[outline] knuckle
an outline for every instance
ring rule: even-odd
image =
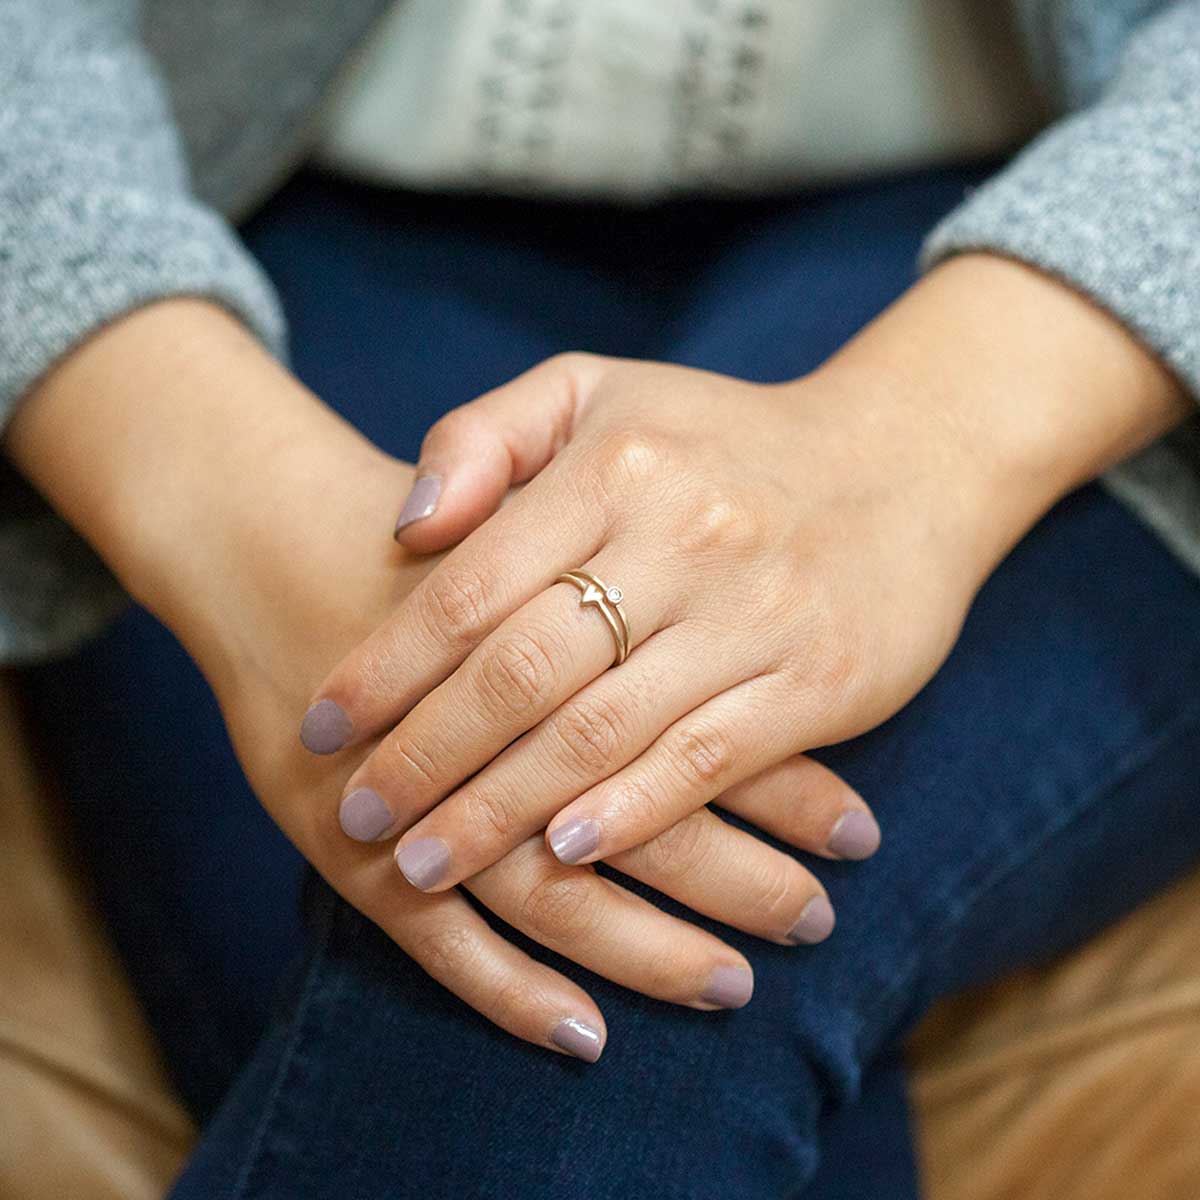
[[[656,477],[662,478],[668,472],[674,453],[668,438],[656,431],[624,428],[611,431],[599,444],[596,451],[596,463],[602,488],[613,497],[623,496],[633,487],[643,484]]]
[[[438,773],[433,759],[417,745],[406,731],[399,728],[387,735],[376,754],[383,764],[388,775],[400,778],[406,786],[414,785],[423,790],[436,790],[438,786]]]
[[[646,867],[656,880],[667,883],[687,877],[703,878],[707,874],[706,867],[713,849],[713,837],[704,813],[698,813],[681,821],[642,845],[642,851]]]
[[[521,911],[527,926],[552,942],[570,942],[578,939],[589,931],[595,920],[592,902],[592,873],[577,869],[549,873],[533,884],[523,901]]]
[[[506,843],[517,830],[516,815],[506,793],[493,787],[476,787],[462,797],[466,803],[467,821],[472,828],[474,842],[478,845],[500,843]]]
[[[852,647],[847,640],[838,638],[827,649],[826,655],[817,665],[817,678],[829,690],[842,693],[852,690],[858,681],[863,669],[863,662],[856,648]]]
[[[447,412],[430,426],[423,440],[422,450],[439,442],[455,443],[468,434],[478,419],[476,412],[469,404]]]
[[[511,976],[497,985],[491,1000],[490,1008],[492,1012],[521,1025],[536,1025],[539,1014],[546,1008],[546,997],[543,989],[530,977],[522,974]]]
[[[478,687],[490,710],[503,716],[523,717],[537,710],[552,692],[557,678],[554,653],[544,634],[511,633],[497,639],[483,654],[478,675]]]
[[[757,925],[765,929],[788,928],[796,918],[797,909],[796,898],[799,889],[791,873],[775,864],[764,869],[745,892],[747,911]]]
[[[586,351],[573,350],[558,352],[546,360],[547,365],[569,373],[589,368],[599,360],[599,356]]]
[[[689,783],[707,787],[716,783],[728,774],[734,759],[734,749],[727,736],[709,724],[693,723],[678,730],[670,739],[667,745],[668,756],[677,774]]]
[[[596,696],[588,698],[580,698],[562,707],[550,723],[550,728],[563,751],[568,764],[583,774],[592,775],[613,765],[625,740],[625,720],[618,706],[610,700]]]
[[[762,516],[749,505],[731,497],[709,495],[687,510],[679,532],[680,549],[693,554],[720,552],[725,553],[744,552],[762,545],[767,536],[767,526]]]
[[[472,568],[446,562],[432,575],[420,593],[424,599],[423,612],[428,630],[439,642],[456,650],[472,645],[486,628],[488,607],[488,589],[481,575]]]
[[[803,692],[813,697],[815,703],[832,710],[841,711],[852,702],[867,678],[867,666],[859,647],[851,644],[849,640],[832,633],[804,660],[804,676],[800,683]]]
[[[462,977],[470,973],[479,953],[479,946],[472,932],[464,926],[452,924],[438,926],[425,932],[415,939],[410,949],[411,956],[434,978],[444,982]]]

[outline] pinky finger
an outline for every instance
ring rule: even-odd
[[[881,842],[881,829],[863,798],[831,770],[804,754],[791,757],[728,789],[713,802],[792,846],[832,859],[863,860],[874,854]]]
[[[490,1021],[522,1040],[593,1063],[600,1057],[607,1039],[605,1022],[597,1006],[582,989],[552,968],[541,964],[496,933],[456,889],[432,896],[397,893],[390,869],[385,888],[379,889],[380,903],[363,910],[432,977]]]

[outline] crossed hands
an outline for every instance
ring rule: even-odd
[[[854,736],[893,714],[931,675],[952,645],[971,593],[963,567],[965,523],[943,504],[952,447],[934,438],[881,464],[870,454],[881,437],[899,447],[902,422],[818,376],[794,385],[758,386],[695,370],[582,355],[559,356],[443,418],[429,432],[396,539],[424,555],[456,545],[438,562],[405,557],[403,570],[425,572],[317,687],[300,732],[316,763],[340,764],[341,788],[306,789],[303,828],[288,830],[336,887],[386,929],[425,969],[495,1022],[523,1038],[595,1060],[607,1036],[601,1013],[583,990],[506,942],[470,907],[461,889],[531,938],[615,982],[660,999],[701,1009],[741,1007],[751,999],[754,975],[744,956],[706,931],[668,915],[590,867],[600,860],[708,917],[780,944],[811,944],[829,937],[836,919],[819,881],[800,861],[718,817],[712,802],[792,846],[825,858],[863,859],[876,851],[880,831],[861,796],[803,751]],[[622,591],[607,599],[558,577],[578,567]],[[617,666],[617,629],[599,609],[628,622],[628,657]]]
[[[880,839],[864,800],[805,752],[863,733],[899,710],[934,673],[952,646],[975,592],[1005,554],[1058,498],[1175,427],[1192,409],[1177,379],[1104,311],[1039,271],[983,253],[940,265],[812,375],[767,386],[684,368],[580,355],[558,356],[441,419],[429,433],[415,474],[327,410],[217,306],[184,298],[145,306],[84,343],[45,377],[8,425],[3,449],[102,555],[124,585],[180,638],[212,685],[248,779],[273,817],[329,883],[441,982],[499,1026],[533,1043],[594,1061],[607,1038],[602,1013],[583,989],[493,931],[464,893],[534,940],[620,985],[697,1010],[737,1007],[750,1000],[754,975],[744,956],[706,930],[663,912],[610,877],[627,876],[713,920],[781,944],[816,943],[831,934],[835,917],[818,880],[797,858],[721,819],[711,805],[813,857],[866,858]],[[378,522],[407,486],[395,545]],[[606,597],[559,577],[578,570],[621,592]]]

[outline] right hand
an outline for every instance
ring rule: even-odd
[[[337,794],[371,746],[321,759],[302,752],[294,735],[308,697],[333,663],[361,640],[436,561],[410,558],[388,538],[391,510],[411,482],[412,470],[369,445],[282,371],[229,318],[203,303],[167,301],[122,320],[75,352],[24,402],[5,446],[17,462],[103,555],[129,588],[181,638],[216,692],[242,765],[261,800],[290,839],[338,892],[377,924],[426,971],[496,1024],[527,1041],[594,1060],[607,1037],[601,1011],[583,989],[495,933],[458,889],[427,896],[403,883],[386,845],[354,843],[343,834],[328,798]],[[744,956],[709,933],[662,911],[588,867],[564,867],[537,836],[464,884],[481,903],[526,935],[616,983],[666,1001],[701,1009],[741,1006],[750,998],[753,975]],[[702,913],[783,944],[809,902],[820,898],[819,884],[792,859],[703,809],[655,840],[612,859],[613,866]],[[815,849],[836,811],[863,804],[837,777],[810,760],[798,758],[739,788],[722,802],[794,845]]]

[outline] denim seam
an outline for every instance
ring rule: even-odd
[[[303,1036],[312,999],[318,989],[319,972],[325,963],[332,930],[334,915],[332,907],[322,923],[316,950],[306,974],[302,993],[292,1020],[292,1028],[272,1085],[245,1159],[230,1194],[230,1200],[244,1200],[256,1167],[261,1160],[268,1131],[274,1120],[284,1088]]]
[[[895,997],[910,986],[921,964],[930,954],[945,946],[966,917],[986,894],[999,886],[1035,854],[1041,851],[1050,841],[1094,809],[1096,804],[1152,762],[1165,747],[1175,741],[1183,732],[1200,724],[1200,705],[1186,705],[1173,721],[1157,735],[1137,743],[1137,749],[1130,747],[1114,758],[1112,770],[1103,775],[1103,782],[1081,789],[1079,803],[1064,812],[1063,819],[1046,829],[1039,839],[1024,844],[1005,860],[958,905],[953,920],[943,924],[939,931],[936,924],[922,948],[913,952],[896,982],[876,996],[875,1002],[859,1021],[855,1047],[860,1061],[863,1056],[862,1040],[866,1029]],[[946,902],[953,891],[952,886],[939,893],[941,901]]]

